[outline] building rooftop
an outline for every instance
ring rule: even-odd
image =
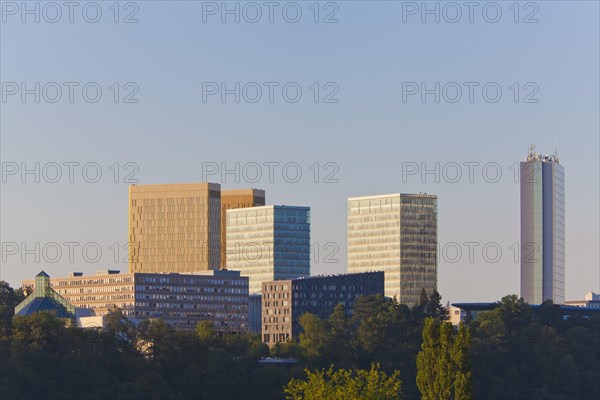
[[[371,195],[352,197],[348,198],[348,201],[362,200],[375,199],[383,198],[400,197],[420,197],[433,198],[437,198],[437,195],[435,195],[424,193],[413,194],[403,193],[395,193],[391,194]]]
[[[54,313],[59,318],[65,318],[74,319],[76,315],[76,308],[51,288],[49,275],[42,271],[35,277],[36,286],[34,291],[19,304],[15,308],[15,314],[23,316],[42,311],[49,311]]]
[[[37,312],[44,311],[49,311],[54,313],[56,317],[61,318],[73,318],[73,316],[69,310],[56,300],[50,297],[38,297],[40,298],[35,298],[18,311],[15,315],[30,315]]]
[[[287,208],[304,209],[308,210],[311,208],[308,206],[302,206],[280,205],[266,205],[264,206],[249,207],[228,209],[226,213],[244,212],[256,210],[261,209],[268,209],[281,208],[283,207]]]
[[[300,277],[292,279],[289,279],[294,281],[299,280],[307,280],[320,278],[335,277],[341,277],[352,276],[368,274],[384,274],[384,271],[367,271],[365,272],[346,273],[342,274],[329,274],[313,275],[304,277]]]
[[[245,189],[222,189],[221,192],[221,196],[223,197],[243,195],[252,194],[257,196],[258,197],[265,197],[265,190],[261,189],[251,188],[247,188]]]
[[[479,302],[477,303],[452,303],[451,305],[455,307],[469,311],[489,311],[494,309],[500,306],[500,302]],[[600,313],[600,309],[587,308],[567,305],[559,305],[563,315],[582,314],[586,314],[590,312],[596,313]],[[536,309],[541,306],[538,304],[529,304],[530,309]]]
[[[181,192],[196,191],[217,190],[220,190],[220,183],[204,182],[196,182],[194,183],[176,183],[154,184],[140,184],[142,185],[133,184],[129,186],[129,192],[140,193],[165,192],[165,191],[170,192],[183,191]]]
[[[542,155],[541,153],[535,153],[535,145],[532,143],[529,148],[529,151],[526,160],[528,162],[534,162],[538,161],[547,162],[553,162],[559,164],[559,159],[557,149],[554,154],[546,154]]]

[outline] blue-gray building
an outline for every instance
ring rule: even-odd
[[[384,272],[380,271],[370,272],[315,276],[286,280],[279,280],[262,283],[262,341],[270,346],[279,343],[297,339],[300,332],[299,317],[308,312],[314,314],[322,319],[328,318],[338,304],[343,305],[346,316],[351,316],[357,299],[361,296],[380,294],[384,296]]]
[[[551,155],[536,154],[532,145],[526,161],[520,163],[521,223],[521,244],[520,248],[521,270],[521,295],[525,301],[531,304],[539,304],[549,299],[558,304],[563,304],[565,297],[565,186],[564,167],[560,165],[557,154]]]
[[[228,269],[240,271],[242,276],[249,276],[249,294],[261,293],[261,282],[276,280],[291,279],[310,276],[310,207],[271,205],[267,206],[232,209],[226,210],[226,264]]]

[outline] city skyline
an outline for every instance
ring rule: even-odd
[[[1,398],[308,399],[455,399],[597,398],[600,383],[600,0],[424,1],[361,0],[265,1],[142,0],[70,2],[1,0],[0,7],[0,280]]]
[[[503,19],[497,23],[465,21],[467,9],[458,23],[421,21],[418,14],[402,18],[402,2],[340,2],[335,24],[312,23],[313,12],[306,7],[300,23],[221,23],[218,14],[203,22],[201,2],[184,2],[166,7],[164,2],[142,2],[135,24],[114,24],[111,11],[105,7],[101,23],[63,21],[56,23],[23,23],[17,14],[1,25],[1,71],[4,82],[26,83],[29,90],[38,82],[77,82],[77,96],[71,104],[64,84],[62,101],[54,103],[13,94],[2,104],[0,151],[6,174],[1,191],[2,242],[31,248],[59,242],[63,255],[57,262],[35,262],[31,255],[23,263],[20,249],[2,261],[1,278],[15,284],[45,268],[62,277],[72,270],[90,271],[112,267],[126,271],[127,187],[136,178],[139,184],[212,181],[233,189],[251,187],[265,189],[270,204],[302,204],[312,207],[312,241],[321,245],[320,258],[313,265],[313,273],[343,273],[346,269],[346,202],[349,197],[389,193],[435,193],[439,200],[438,238],[440,245],[438,288],[445,301],[494,300],[508,293],[520,293],[520,264],[514,250],[520,239],[518,165],[533,139],[540,149],[552,149],[558,143],[562,163],[568,167],[567,192],[568,237],[566,241],[566,299],[579,298],[591,290],[599,292],[599,180],[598,137],[599,35],[597,2],[540,2],[537,23],[521,23],[528,11],[521,9],[521,22],[515,24],[512,3],[502,3]],[[203,102],[202,89],[205,82],[225,83],[228,89],[258,81],[264,99],[255,103],[212,95]],[[440,83],[439,104],[435,93],[422,100],[420,93],[403,98],[403,82],[423,84],[430,90]],[[281,89],[288,82],[298,82],[304,94],[298,103],[282,102]],[[102,87],[103,98],[95,104],[81,99],[81,88],[90,81]],[[85,243],[99,243],[104,256],[95,264],[83,258],[80,251]],[[483,85],[494,82],[502,88],[502,99],[494,104],[481,98]],[[483,258],[484,245],[498,243],[503,255],[496,263]],[[301,166],[302,176],[296,183],[293,166],[284,177],[282,166],[295,162]],[[69,262],[66,242],[79,242],[74,262]],[[273,104],[263,82],[279,82]],[[455,104],[448,101],[457,89],[447,82],[457,82],[464,96]],[[478,82],[472,104],[464,82]],[[23,169],[32,170],[40,163],[39,183],[32,174],[21,177]],[[53,184],[55,162],[62,168],[62,179]],[[136,103],[122,103],[134,90],[137,84]],[[94,183],[94,162],[100,166],[102,177]],[[453,244],[458,243],[463,255],[454,261]],[[72,183],[69,179],[69,168],[62,163],[75,163]],[[478,243],[471,262],[468,243]],[[119,83],[119,103],[114,103],[115,82]],[[239,162],[239,173],[222,176],[224,171],[234,169]],[[278,163],[270,180],[268,164]],[[437,168],[441,172],[423,176],[421,172]],[[473,181],[469,180],[469,164],[474,168]],[[494,258],[494,246],[488,246],[490,260]],[[330,94],[337,103],[322,102]],[[463,176],[455,180],[457,163]],[[503,174],[496,181],[496,164]],[[324,255],[338,262],[324,263]],[[254,164],[263,167],[259,177]],[[526,95],[538,102],[524,102]],[[90,165],[84,178],[82,168]]]
[[[59,269],[66,271],[59,274],[54,273],[55,277],[57,275],[66,276],[66,274],[76,270],[80,270],[89,273],[98,269],[107,268],[123,268],[122,264],[118,265],[114,264],[102,264],[88,263],[91,267],[89,268],[82,267],[76,264],[69,264],[66,270],[63,268]],[[205,182],[199,182],[195,183],[172,183],[150,184],[140,184],[131,186],[137,188],[143,187],[147,185],[150,187],[161,187],[166,189],[179,186],[177,185],[203,185],[210,184],[215,185],[215,183]],[[352,273],[351,269],[344,269],[342,265],[342,268],[334,271],[322,270],[317,269],[314,273],[314,275],[319,275],[333,273],[335,274],[340,273]],[[231,189],[223,189],[223,191],[228,192],[238,193],[250,190],[254,191],[257,189]],[[582,293],[577,293],[572,296],[565,298],[565,300],[570,300],[582,297]],[[363,196],[355,197],[355,198],[370,197],[384,197],[389,195],[374,194],[376,195]],[[443,250],[440,246],[440,242],[438,242],[438,249],[437,251],[438,257]],[[47,265],[47,270],[52,270],[51,268],[52,264],[46,264],[40,263],[39,266]],[[27,279],[27,277],[21,277],[17,284],[20,285],[20,282]],[[32,258],[32,254],[23,253],[25,257]],[[312,242],[313,246],[321,246],[321,243]],[[583,293],[589,291],[597,291],[597,289],[593,287]],[[453,243],[451,247],[447,247],[452,250],[456,248]],[[311,256],[311,260],[315,259],[314,252]],[[470,244],[470,249],[477,245]],[[136,255],[135,251],[129,255]],[[339,266],[339,261],[334,265]],[[516,291],[517,295],[522,292]],[[127,254],[127,250],[122,253]],[[127,269],[127,264],[126,262],[125,269]],[[349,198],[348,201],[354,198]],[[516,245],[519,242],[515,242]]]

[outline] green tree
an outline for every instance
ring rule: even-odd
[[[447,308],[443,306],[441,301],[442,297],[436,289],[434,289],[429,299],[427,306],[427,316],[435,318],[441,321],[446,321],[449,319],[448,310]]]
[[[300,347],[307,358],[316,359],[322,356],[328,342],[329,333],[329,329],[327,321],[323,321],[317,316],[311,313],[306,313],[300,316],[299,321],[302,331],[299,336],[300,340]]]
[[[416,380],[418,388],[422,395],[422,400],[433,400],[437,399],[436,388],[436,370],[439,341],[439,333],[438,322],[431,318],[425,319],[422,331],[423,339],[421,346],[421,350],[417,356],[417,376]]]
[[[28,293],[21,288],[15,290],[5,281],[0,281],[0,338],[10,336],[12,329],[12,321],[14,314],[14,308],[23,301]]]
[[[196,336],[202,341],[209,341],[215,338],[216,336],[214,325],[214,321],[200,321],[196,326]]]
[[[56,317],[52,312],[46,311],[42,311],[24,316],[15,316],[13,319],[13,330],[12,343],[16,350],[27,349],[40,349],[55,350],[61,346],[63,339],[68,337],[67,330],[64,321]]]
[[[437,399],[451,399],[452,393],[453,379],[455,368],[451,359],[451,350],[453,345],[452,330],[453,329],[451,324],[446,322],[439,323],[439,334],[437,338],[438,340],[436,352],[434,388],[435,394]]]
[[[422,395],[422,400],[448,400],[453,399],[468,400],[472,398],[471,379],[471,370],[469,358],[470,336],[467,326],[463,324],[459,329],[458,335],[454,336],[452,325],[447,322],[440,322],[433,318],[427,318],[424,322],[421,351],[417,356],[417,385]]]
[[[105,318],[105,322],[104,333],[110,337],[111,339],[121,350],[134,351],[134,346],[138,345],[139,337],[139,331],[135,326],[124,314],[121,308],[117,307],[113,307],[108,310],[108,312]]]
[[[167,359],[175,342],[172,328],[162,319],[158,318],[159,319],[146,319],[139,324],[139,336],[146,354],[149,354],[151,359],[155,362]]]
[[[454,388],[454,400],[472,400],[473,398],[471,364],[469,350],[472,341],[469,326],[461,322],[458,332],[451,350],[451,360],[454,366],[454,380],[453,384]]]
[[[284,390],[287,399],[292,400],[396,400],[402,399],[402,384],[399,371],[394,371],[391,377],[381,370],[379,364],[373,364],[370,370],[359,370],[355,371],[342,369],[335,371],[332,365],[327,371],[321,370],[312,371],[305,370],[307,376],[306,380],[292,379],[286,386]]]
[[[349,332],[349,322],[345,312],[345,308],[343,304],[339,303],[334,307],[334,309],[328,320],[331,331],[332,338],[337,341],[347,341]]]

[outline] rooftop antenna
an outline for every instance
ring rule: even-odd
[[[536,157],[535,156],[535,143],[533,140],[530,142],[529,149],[527,159],[527,161],[534,161]]]
[[[558,151],[558,149],[556,137],[555,135],[555,149],[554,158],[557,163],[559,162]]]

